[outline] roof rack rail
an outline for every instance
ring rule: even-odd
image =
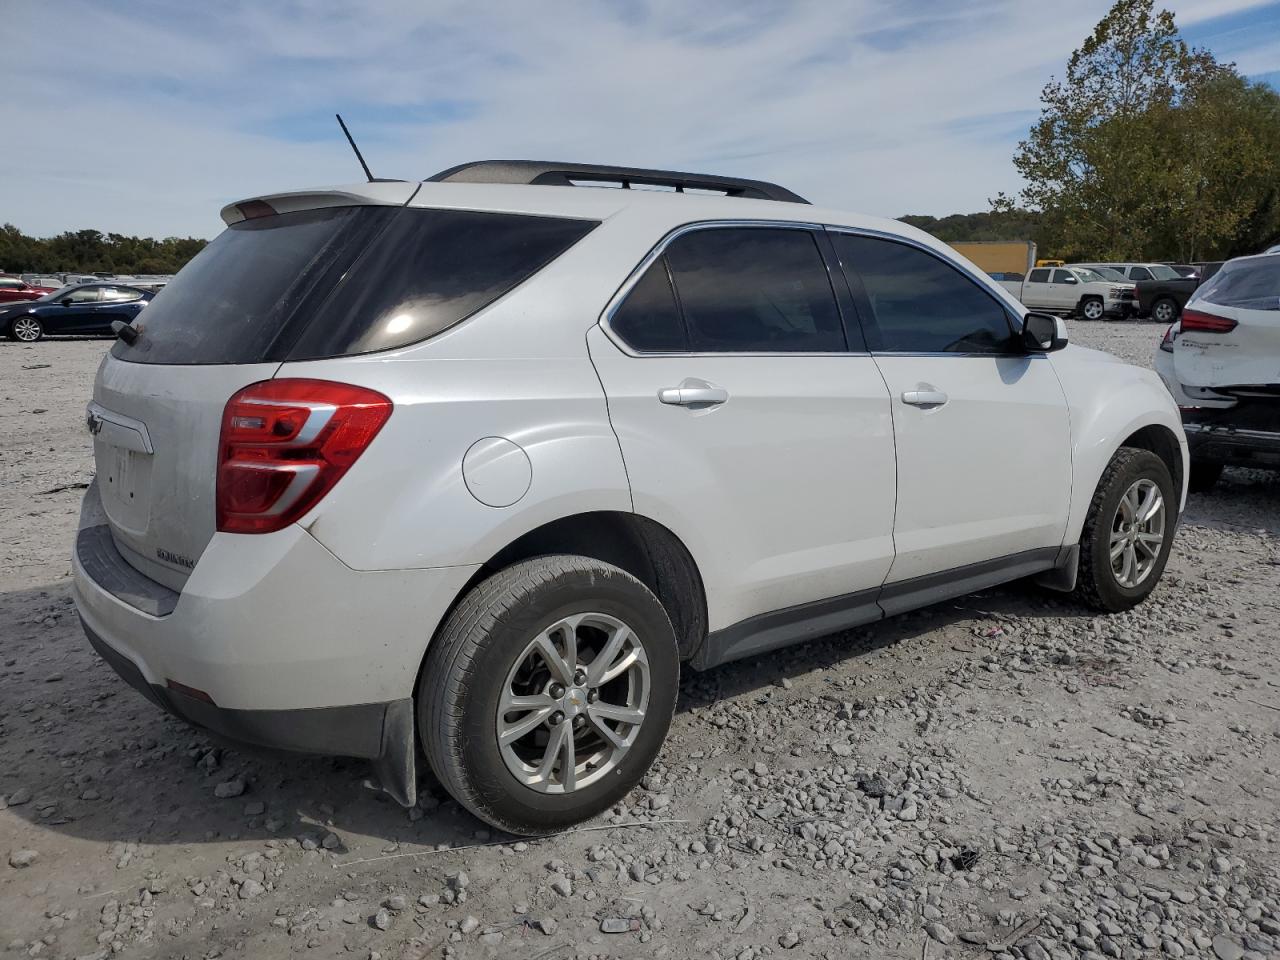
[[[627,190],[634,185],[671,187],[676,193],[688,190],[721,191],[727,196],[797,203],[809,203],[804,198],[779,185],[763,181],[661,170],[604,165],[524,160],[487,160],[460,164],[429,177],[426,182],[458,182],[569,186],[595,183],[620,185]]]

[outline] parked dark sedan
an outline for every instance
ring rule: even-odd
[[[87,283],[68,286],[32,301],[0,308],[0,327],[11,339],[24,342],[34,342],[46,335],[68,334],[87,335],[112,335],[111,323],[117,320],[132,322],[155,294],[150,291],[113,283]]]

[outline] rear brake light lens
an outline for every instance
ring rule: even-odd
[[[366,388],[328,381],[305,379],[283,379],[258,382],[242,389],[227,401],[222,420],[216,488],[217,529],[222,532],[263,533],[279,530],[303,516],[321,500],[365,450],[388,420],[394,405],[385,395]]]
[[[1181,315],[1181,328],[1183,333],[1191,332],[1224,333],[1234,330],[1238,324],[1236,320],[1207,313],[1199,310],[1189,309],[1184,309]]]
[[[1175,338],[1174,331],[1176,324],[1170,324],[1166,330],[1159,345],[1160,350],[1166,352],[1174,353],[1174,342]]]

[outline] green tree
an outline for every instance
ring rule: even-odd
[[[125,274],[176,273],[208,243],[204,239],[168,237],[161,240],[116,234],[106,234],[90,229],[66,232],[50,238],[36,238],[24,234],[13,224],[2,224],[0,228],[0,271],[15,273],[111,272]]]
[[[1104,259],[1206,257],[1231,251],[1273,229],[1279,156],[1275,148],[1277,96],[1272,90],[1243,80],[1231,65],[1218,64],[1208,51],[1190,48],[1178,34],[1172,13],[1154,10],[1153,0],[1119,0],[1070,59],[1063,80],[1052,79],[1042,90],[1042,115],[1018,148],[1013,161],[1026,182],[1020,201],[1041,214],[1045,244],[1055,255]],[[992,205],[1007,212],[1013,203],[1001,198]]]

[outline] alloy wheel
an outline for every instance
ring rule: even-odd
[[[1145,581],[1156,567],[1164,540],[1165,522],[1165,504],[1159,486],[1151,479],[1141,478],[1132,483],[1120,500],[1111,524],[1110,553],[1111,568],[1118,585],[1133,589]]]
[[[1104,310],[1102,304],[1095,300],[1089,300],[1083,306],[1083,314],[1086,319],[1095,321],[1102,318]]]
[[[15,336],[18,340],[25,342],[33,342],[39,339],[42,331],[38,320],[30,317],[22,317],[14,321],[12,328]]]
[[[563,617],[530,640],[511,668],[500,693],[496,719],[496,733],[501,754],[509,772],[525,786],[542,793],[570,794],[595,783],[615,769],[633,745],[644,721],[650,693],[650,667],[642,642],[626,624],[613,616],[592,612]]]
[[[1169,323],[1174,319],[1175,313],[1173,304],[1166,300],[1156,304],[1153,309],[1153,316],[1156,321],[1163,323]]]

